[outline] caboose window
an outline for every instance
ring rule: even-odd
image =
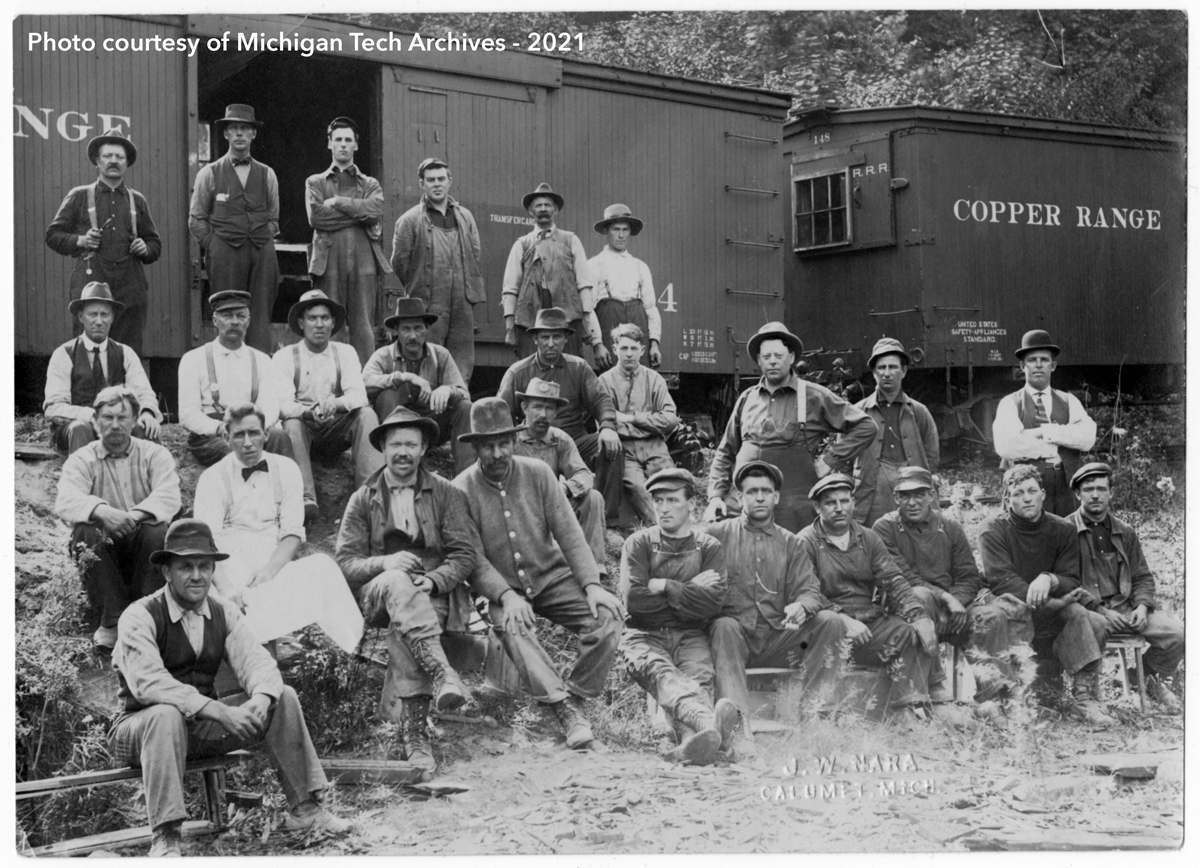
[[[800,251],[851,243],[847,188],[848,184],[848,169],[836,173],[793,180],[794,206],[794,249]]]

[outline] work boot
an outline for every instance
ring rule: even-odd
[[[571,695],[566,699],[551,705],[566,735],[566,747],[576,750],[584,749],[592,743],[594,738],[590,723],[585,713],[582,699]]]
[[[712,765],[722,742],[722,732],[717,729],[716,718],[713,711],[708,708],[704,702],[694,697],[688,697],[679,701],[673,714],[681,727],[683,735],[682,742],[665,756],[668,760],[687,765]]]
[[[409,642],[409,647],[418,666],[432,681],[436,698],[435,707],[438,712],[450,711],[463,705],[467,700],[466,693],[457,673],[449,664],[438,637],[413,640]]]
[[[739,713],[735,705],[727,697],[717,701],[714,708],[714,718],[716,728],[721,735],[720,750],[728,752],[733,746],[735,735],[739,722]]]
[[[1095,678],[1092,672],[1080,671],[1073,676],[1072,703],[1069,709],[1069,715],[1076,720],[1096,726],[1106,726],[1115,723],[1114,719],[1105,712],[1101,704],[1094,696]]]
[[[1167,713],[1176,714],[1182,710],[1182,703],[1174,692],[1168,686],[1165,678],[1157,674],[1151,674],[1147,673],[1145,677],[1146,683],[1146,690],[1149,697],[1161,705]],[[1136,684],[1136,678],[1131,682]]]
[[[285,818],[284,828],[289,831],[325,831],[333,833],[341,833],[350,829],[352,823],[334,815],[309,798],[289,811]]]
[[[431,699],[428,695],[402,699],[402,711],[400,725],[400,740],[405,759],[409,764],[424,770],[427,776],[435,770],[436,766],[428,725],[428,716]]]
[[[178,857],[182,856],[181,847],[181,827],[182,821],[175,821],[162,824],[153,830],[152,835],[151,846],[148,855],[153,858],[158,857]]]

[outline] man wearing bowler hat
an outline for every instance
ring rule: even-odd
[[[479,531],[481,546],[472,581],[472,588],[489,601],[488,617],[534,698],[554,710],[565,733],[568,748],[586,749],[594,739],[583,701],[601,696],[618,647],[625,613],[620,601],[600,584],[596,563],[557,478],[545,463],[514,455],[515,436],[524,426],[514,425],[508,405],[500,398],[485,398],[471,406],[471,432],[461,437],[475,448],[479,460],[455,479],[454,484],[466,494],[470,515]],[[564,627],[578,635],[579,657],[565,681],[537,638],[536,614]]]
[[[304,339],[276,352],[273,360],[283,392],[280,408],[281,424],[291,443],[293,457],[303,474],[306,515],[311,519],[318,509],[318,499],[312,471],[310,452],[314,450],[326,456],[337,456],[347,448],[352,450],[355,484],[359,486],[383,465],[378,452],[371,447],[368,437],[379,421],[369,403],[355,347],[330,339],[345,324],[346,308],[317,288],[303,294],[288,313],[289,328]]]
[[[254,108],[243,104],[227,105],[225,116],[213,122],[229,143],[229,149],[223,157],[200,168],[196,178],[189,213],[189,229],[206,253],[206,266],[211,293],[234,290],[250,294],[250,330],[245,342],[263,352],[270,353],[273,349],[271,338],[271,316],[280,277],[273,239],[279,230],[279,199],[277,177],[272,169],[251,157],[251,145],[263,124],[255,119]]]
[[[593,291],[594,311],[589,318],[589,334],[600,334],[605,349],[595,348],[596,362],[604,367],[614,364],[615,340],[610,333],[620,324],[635,324],[648,339],[650,366],[657,367],[661,362],[660,343],[662,328],[653,282],[647,265],[630,254],[627,249],[630,237],[639,235],[645,225],[623,204],[612,204],[605,209],[603,219],[594,224],[595,231],[608,239],[603,250],[588,262],[594,282]]]
[[[375,350],[376,297],[382,275],[392,270],[382,250],[381,242],[384,193],[378,181],[362,172],[354,163],[354,155],[358,148],[358,127],[351,118],[337,117],[327,127],[327,140],[333,161],[325,171],[308,177],[306,181],[306,209],[313,236],[309,252],[309,271],[314,289],[322,290],[330,299],[343,305],[345,313],[340,324],[348,327],[349,342],[358,354],[360,367]]]
[[[472,610],[468,587],[479,545],[477,530],[469,517],[465,495],[451,483],[422,467],[422,457],[438,437],[438,423],[399,406],[370,433],[372,446],[383,454],[384,466],[350,496],[339,531],[335,557],[349,585],[364,609],[370,626],[388,627],[388,667],[380,703],[381,713],[399,723],[402,752],[408,761],[431,772],[435,766],[428,716],[432,705],[441,712],[455,708],[466,702],[465,690],[447,656],[468,644],[467,626]]]
[[[151,553],[150,560],[160,571],[166,586],[132,604],[121,617],[113,660],[118,676],[120,712],[111,725],[107,744],[116,762],[141,766],[152,836],[149,856],[181,856],[181,826],[187,815],[183,779],[186,760],[216,756],[261,742],[265,745],[288,803],[284,830],[344,832],[350,825],[319,806],[316,795],[329,786],[307,729],[297,693],[284,684],[274,660],[248,628],[237,607],[210,593],[216,562],[228,557],[216,549],[209,526],[197,520],[180,520],[168,528],[160,550]],[[223,658],[228,660],[248,700],[237,706],[218,701],[214,683]]]
[[[738,397],[709,469],[706,520],[711,521],[726,514],[733,473],[739,465],[751,460],[764,460],[781,469],[783,480],[774,521],[794,533],[811,524],[817,514],[808,492],[817,481],[837,469],[849,470],[855,459],[874,441],[878,426],[868,415],[819,384],[806,381],[792,369],[803,348],[800,339],[779,322],[769,322],[748,340],[748,353],[762,371],[762,379]],[[824,448],[821,444],[832,436],[841,434]]]
[[[107,283],[93,282],[84,287],[80,297],[70,302],[69,309],[83,327],[82,334],[58,347],[51,356],[47,370],[43,413],[50,423],[52,444],[61,452],[70,454],[95,438],[93,400],[107,386],[126,385],[136,395],[141,408],[133,431],[133,436],[158,440],[162,417],[156,397],[135,350],[110,338],[112,323],[123,306],[114,299]]]
[[[1060,349],[1045,330],[1036,329],[1024,333],[1021,346],[1015,353],[1025,378],[1025,387],[999,401],[993,427],[993,441],[1003,469],[1022,463],[1034,465],[1039,470],[1045,495],[1045,510],[1055,515],[1066,516],[1075,510],[1075,499],[1069,484],[1070,479],[1083,463],[1083,455],[1095,445],[1096,425],[1075,395],[1051,388],[1051,377],[1056,367]]]
[[[155,262],[161,254],[162,244],[143,194],[125,185],[123,176],[137,161],[138,152],[131,140],[116,129],[90,140],[87,149],[88,160],[98,168],[99,178],[93,183],[73,188],[66,196],[46,232],[46,244],[57,253],[79,259],[70,277],[70,294],[75,298],[85,285],[95,282],[107,283],[114,299],[122,305],[112,325],[112,337],[141,356],[148,299],[148,286],[143,266]]]
[[[429,328],[438,322],[440,316],[428,312],[424,301],[419,298],[397,298],[394,314],[384,320],[385,328],[395,333],[395,340],[375,352],[364,367],[362,374],[368,397],[379,419],[387,418],[395,408],[402,406],[436,422],[440,432],[430,444],[430,448],[449,442],[457,475],[474,461],[473,449],[456,438],[469,430],[470,398],[466,383],[453,356],[448,349],[429,340]]]
[[[423,190],[421,200],[397,219],[394,229],[391,264],[408,297],[422,300],[430,312],[438,317],[429,334],[429,341],[446,347],[456,360],[464,381],[469,383],[474,368],[475,350],[474,304],[487,302],[480,266],[481,250],[479,233],[473,214],[448,194],[453,182],[448,164],[440,158],[428,157],[418,165],[419,186]]]
[[[911,360],[903,345],[895,339],[883,337],[875,345],[867,364],[877,383],[877,390],[854,405],[875,420],[878,430],[874,440],[857,458],[854,476],[858,480],[855,492],[855,520],[866,527],[872,527],[876,520],[893,509],[892,487],[901,466],[917,466],[937,473],[939,461],[938,432],[931,413],[925,406],[904,393],[902,383]]]
[[[535,350],[535,339],[530,331],[540,310],[547,308],[560,308],[564,312],[568,329],[566,352],[582,357],[584,327],[588,328],[587,341],[595,349],[603,346],[601,334],[590,332],[593,306],[591,269],[583,245],[576,235],[555,226],[555,217],[564,205],[564,198],[544,182],[523,197],[522,205],[534,219],[534,230],[514,241],[504,270],[502,300],[506,331],[506,343],[516,346],[519,359],[529,356]]]

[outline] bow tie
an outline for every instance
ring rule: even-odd
[[[243,158],[232,158],[231,161],[234,166],[246,165],[250,165],[251,161],[251,157],[247,157]]]
[[[241,468],[241,472],[244,480],[248,480],[255,471],[268,472],[268,465],[265,458],[253,466]]]

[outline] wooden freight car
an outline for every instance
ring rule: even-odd
[[[1179,389],[1184,359],[1185,199],[1183,137],[1106,126],[908,106],[852,110],[822,108],[804,112],[785,126],[783,178],[789,237],[784,269],[786,320],[816,354],[810,363],[824,372],[840,357],[850,378],[869,377],[865,363],[875,340],[885,335],[901,339],[914,357],[905,387],[922,400],[949,406],[978,405],[977,422],[987,431],[989,401],[1013,389],[1014,352],[1027,329],[1046,328],[1063,348],[1056,384],[1089,384],[1126,391]]]
[[[663,317],[663,371],[688,394],[705,396],[747,367],[743,343],[764,321],[782,318],[783,217],[778,208],[781,131],[791,99],[783,94],[647,74],[578,61],[569,53],[530,53],[528,33],[506,34],[507,51],[442,51],[414,46],[412,37],[308,16],[192,15],[155,17],[21,16],[14,23],[15,330],[17,355],[42,360],[72,332],[67,312],[70,261],[46,248],[42,235],[67,189],[96,177],[85,156],[85,141],[111,126],[132,135],[141,156],[126,180],[146,194],[164,243],[164,256],[147,270],[152,289],[145,344],[156,386],[172,393],[176,361],[186,350],[213,337],[198,253],[186,227],[190,190],[198,168],[225,150],[209,124],[232,102],[250,103],[264,123],[253,153],[277,171],[281,200],[280,260],[286,276],[274,314],[279,341],[296,340],[283,324],[288,307],[306,286],[304,247],[311,238],[303,202],[304,178],[329,164],[324,127],[333,116],[350,115],[362,128],[358,163],[385,186],[385,253],[395,220],[420,197],[415,168],[426,155],[447,158],[455,180],[452,194],[474,213],[481,232],[487,303],[476,306],[479,388],[514,359],[504,342],[499,292],[510,245],[531,225],[520,198],[544,180],[567,199],[558,224],[578,234],[591,256],[604,246],[592,227],[609,203],[625,202],[647,225],[630,248],[652,271]],[[104,51],[105,41],[157,37],[200,39],[197,51]],[[96,50],[49,51],[46,42],[76,36],[95,39]],[[228,47],[207,47],[229,33]]]

